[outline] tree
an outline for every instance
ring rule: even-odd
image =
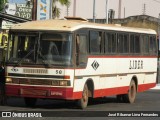
[[[7,4],[8,0],[0,0],[0,11],[1,13],[4,9],[5,5],[6,2]]]
[[[60,17],[60,12],[61,14],[60,10],[61,9],[57,7],[57,3],[59,2],[62,6],[69,6],[70,4],[70,0],[53,0],[52,7],[52,18],[54,19]]]

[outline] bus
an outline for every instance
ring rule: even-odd
[[[33,21],[14,25],[9,32],[9,40],[6,64],[6,96],[20,97],[24,99],[26,106],[31,107],[35,106],[37,99],[71,100],[76,101],[79,108],[83,109],[87,107],[90,98],[97,98],[116,95],[118,101],[122,101],[126,103],[134,103],[136,98],[136,93],[148,90],[156,85],[157,65],[157,47],[156,32],[153,30],[147,29],[123,27],[118,25],[110,25],[90,23],[82,19],[68,19],[64,20],[53,20]]]

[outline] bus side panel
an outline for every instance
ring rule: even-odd
[[[116,56],[114,59],[114,56],[104,56],[99,58],[97,57],[91,57],[88,59],[88,63],[86,68],[84,69],[79,69],[75,70],[75,75],[77,79],[75,80],[74,87],[74,92],[78,92],[77,91],[82,93],[84,85],[88,79],[92,79],[94,86],[94,97],[99,97],[112,95],[121,94],[125,94],[128,92],[130,83],[133,77],[134,78],[135,76],[138,89],[138,92],[144,91],[155,86],[156,80],[157,60],[155,57],[143,57],[139,56],[135,57],[121,56]]]
[[[110,94],[109,95],[117,92],[117,88],[115,83],[117,78],[116,71],[116,59],[111,59],[113,58],[107,59],[109,58],[105,59],[102,57],[104,56],[100,57],[90,56],[88,59],[87,67],[84,69],[76,69],[75,72],[75,78],[77,78],[74,83],[74,92],[82,92],[83,90],[84,84],[85,84],[87,80],[92,80],[93,84],[94,92],[93,91],[94,95],[92,96],[96,97],[98,97],[105,96],[106,94]],[[110,78],[111,79],[105,79],[108,78],[107,74],[112,74]],[[111,91],[116,91],[114,92],[109,92]],[[106,86],[107,84],[107,88]]]
[[[134,57],[118,58],[117,60],[117,64],[119,67],[118,66],[117,71],[118,78],[117,80],[120,86],[124,86],[125,85],[129,86],[131,79],[137,80],[138,92],[148,90],[150,88],[154,87],[156,82],[157,66],[157,58],[154,56],[132,56]]]

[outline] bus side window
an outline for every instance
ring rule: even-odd
[[[86,65],[87,61],[87,36],[82,34],[83,35],[77,35],[76,38],[76,44],[77,48],[76,46],[77,58],[76,63],[79,67],[80,64],[81,66],[84,65],[82,66]]]
[[[134,53],[139,54],[141,52],[140,47],[141,43],[140,45],[140,35],[136,34],[138,35],[135,35],[131,34],[130,37],[130,53]]]
[[[116,52],[116,34],[112,33],[106,33],[105,36],[105,53],[111,53],[111,54]]]
[[[154,36],[150,36],[150,44],[149,51],[151,55],[156,55],[157,52],[156,39]]]
[[[149,36],[146,35],[142,35],[143,45],[143,50],[144,54],[149,54]]]
[[[135,37],[132,33],[130,36],[130,53],[134,53],[134,51],[135,45],[134,47],[135,44],[134,43]]]
[[[123,43],[124,47],[123,52],[125,53],[129,53],[129,34],[124,34],[124,45]]]
[[[95,31],[91,31],[90,34],[90,53],[93,54],[100,54],[101,50],[101,42],[102,38],[100,32]]]
[[[140,36],[139,35],[135,35],[135,53],[140,53],[141,52],[140,49]]]
[[[123,53],[123,49],[124,45],[123,47],[124,42],[123,44],[124,40],[123,42],[124,39],[123,34],[118,34],[118,51],[119,53]]]

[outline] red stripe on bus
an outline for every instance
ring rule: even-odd
[[[94,92],[94,98],[99,97],[108,96],[120,94],[126,94],[128,92],[129,88],[129,86],[125,86],[121,87],[111,88],[96,90]],[[148,89],[152,88],[156,86],[156,83],[150,83],[148,84],[144,84],[138,85],[138,92],[142,92],[146,90],[150,90]]]
[[[129,88],[129,86],[124,86],[122,87],[109,88],[105,89],[94,90],[94,98],[102,97],[106,96],[110,96],[120,94],[126,94],[128,92]],[[142,92],[151,88],[155,87],[156,85],[156,83],[151,83],[147,84],[144,84],[138,85],[138,91],[136,92]],[[82,91],[80,92],[76,92],[72,93],[74,94],[73,99],[80,99],[82,96]]]
[[[124,94],[127,93],[127,92],[129,88],[128,86],[123,86],[125,87],[119,87],[111,88],[96,90],[94,92],[94,98],[100,97],[109,96],[120,94]]]
[[[10,85],[6,85],[6,95],[9,96],[29,97],[42,98],[60,99],[64,99],[71,100],[81,99],[82,97],[82,91],[77,92],[73,92],[73,88],[66,88],[46,87],[32,86],[28,86]],[[126,94],[128,92],[129,88],[129,86],[122,86],[124,87],[120,87],[110,88],[94,90],[94,98],[100,97],[109,96],[120,94]],[[155,87],[156,85],[156,83],[147,83],[149,84],[144,84],[138,85],[138,92],[142,92],[151,88]],[[25,90],[27,92],[21,93],[22,89]],[[43,92],[44,94],[46,90],[46,95],[42,94]],[[33,94],[36,93],[38,94]],[[27,91],[28,90],[28,93]]]
[[[138,85],[138,92],[142,92],[146,90],[150,90],[148,89],[152,88],[156,86],[156,83],[150,83],[148,84],[144,84]]]

